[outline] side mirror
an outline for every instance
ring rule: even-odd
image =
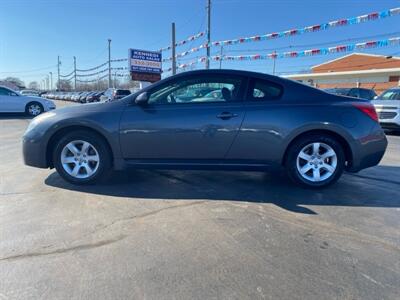
[[[148,101],[148,99],[149,101],[147,92],[144,92],[140,94],[136,97],[135,102],[138,105],[142,105],[147,104]]]

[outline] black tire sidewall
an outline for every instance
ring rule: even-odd
[[[295,141],[288,151],[288,154],[286,162],[286,166],[288,174],[292,181],[304,187],[311,188],[323,188],[335,183],[339,179],[343,172],[345,167],[345,156],[343,146],[335,139],[333,137],[321,135],[308,135],[310,136],[305,136]],[[319,182],[313,182],[303,178],[297,169],[297,157],[300,151],[306,146],[315,142],[325,143],[330,146],[336,152],[337,158],[337,166],[335,171],[333,175],[327,179],[323,181]]]
[[[88,131],[74,131],[60,138],[55,147],[53,153],[53,160],[54,166],[62,178],[71,183],[80,185],[89,184],[93,184],[105,178],[105,174],[109,171],[111,164],[111,160],[109,151],[107,146],[102,138],[96,134]],[[79,140],[86,141],[93,145],[96,149],[100,157],[99,162],[99,166],[95,173],[91,176],[87,178],[82,179],[73,177],[66,172],[63,167],[61,161],[61,153],[64,147],[70,142],[75,140]]]
[[[42,104],[38,102],[30,102],[26,105],[25,112],[26,114],[32,117],[35,117],[43,113],[44,112],[44,108]],[[37,115],[34,115],[30,114],[29,109],[29,107],[32,105],[37,105],[41,108],[41,112]]]

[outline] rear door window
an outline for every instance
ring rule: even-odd
[[[250,86],[250,92],[247,98],[251,101],[265,101],[280,99],[283,93],[283,88],[281,85],[265,80],[259,79],[255,79],[251,81]]]

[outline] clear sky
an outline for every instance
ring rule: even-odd
[[[61,73],[66,74],[73,70],[73,56],[77,57],[78,68],[89,68],[105,62],[107,58],[107,39],[112,38],[112,58],[127,58],[129,48],[155,50],[170,43],[171,21],[176,23],[178,40],[206,29],[206,0],[0,0],[0,79],[9,76],[17,76],[24,80],[26,84],[33,80],[41,81],[49,72],[57,73],[57,55],[61,55]],[[337,19],[351,17],[400,6],[400,1],[387,0],[222,0],[212,0],[212,40],[217,40],[250,36],[312,25]],[[400,15],[391,18],[292,37],[228,47],[223,50],[225,54],[237,55],[244,54],[270,53],[276,48],[278,52],[290,50],[283,47],[292,46],[291,50],[303,50],[344,44],[343,40],[353,39],[357,42],[378,38],[400,36]],[[290,72],[294,73],[314,65],[337,57],[336,55],[276,60],[276,73]],[[272,73],[272,61],[256,61],[254,62],[223,62],[223,68],[247,69]],[[368,50],[367,53],[388,54],[400,54],[400,46]],[[199,40],[190,44],[177,48],[178,53],[202,44],[205,40]],[[205,54],[205,50],[179,60],[182,64]],[[219,54],[220,48],[213,48],[212,53]],[[214,62],[211,67],[219,67],[219,63]],[[165,63],[163,67],[168,68],[169,64]],[[125,62],[117,66],[126,66]]]

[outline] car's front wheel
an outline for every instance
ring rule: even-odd
[[[31,102],[26,105],[25,110],[26,114],[33,117],[37,116],[44,112],[44,109],[42,105],[38,102]]]
[[[55,168],[62,178],[74,184],[92,184],[104,178],[108,172],[111,166],[111,159],[109,150],[103,138],[89,131],[75,131],[65,135],[60,139],[55,147],[53,154],[53,160]]]
[[[330,136],[326,135],[308,135],[299,139],[289,148],[286,162],[286,166],[289,177],[296,183],[306,187],[315,188],[325,187],[336,182],[343,173],[345,165],[345,157],[343,147],[337,140]]]

